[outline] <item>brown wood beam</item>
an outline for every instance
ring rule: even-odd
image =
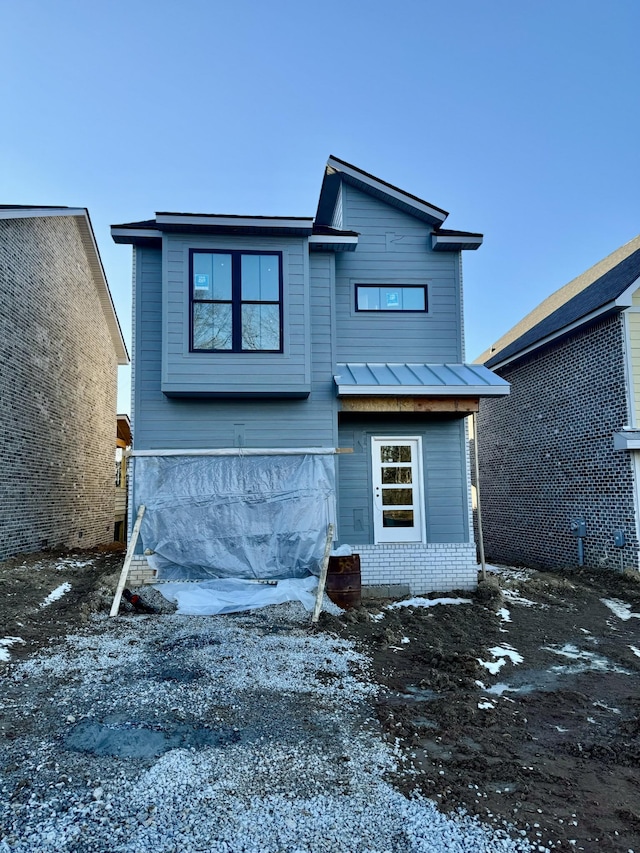
[[[404,397],[390,396],[355,396],[341,398],[341,412],[376,412],[421,413],[447,413],[470,414],[477,412],[479,408],[479,398],[457,397],[428,397],[408,396]]]

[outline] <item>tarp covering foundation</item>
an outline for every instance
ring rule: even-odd
[[[299,578],[309,574],[318,574],[325,546],[328,524],[335,519],[335,473],[334,456],[328,453],[311,455],[155,456],[135,456],[134,484],[136,505],[144,504],[146,508],[141,528],[142,547],[154,552],[148,559],[149,565],[158,570],[158,580],[191,580],[211,578],[255,578],[264,579]]]

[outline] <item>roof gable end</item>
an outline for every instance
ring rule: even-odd
[[[330,226],[341,183],[344,182],[410,215],[435,226],[440,226],[448,216],[448,212],[414,195],[404,191],[332,155],[327,162],[316,215],[316,224]]]
[[[494,367],[543,345],[551,339],[556,338],[606,313],[622,309],[631,303],[631,295],[640,285],[640,236],[625,247],[638,243],[637,248],[593,281],[571,296],[571,291],[566,291],[567,299],[557,308],[503,347],[493,355],[484,353],[478,360],[488,367]],[[570,283],[578,282],[584,277],[589,280],[590,270]]]

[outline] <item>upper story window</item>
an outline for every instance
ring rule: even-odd
[[[190,250],[191,307],[191,351],[248,352],[282,352],[282,253],[275,252]]]
[[[357,284],[355,288],[356,311],[363,311],[424,312],[428,311],[427,290],[427,285],[406,285],[401,286],[387,285],[371,285]]]

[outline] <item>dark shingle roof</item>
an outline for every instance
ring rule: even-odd
[[[561,305],[555,310],[483,363],[490,368],[557,333],[615,300],[640,277],[640,248],[635,251]]]

